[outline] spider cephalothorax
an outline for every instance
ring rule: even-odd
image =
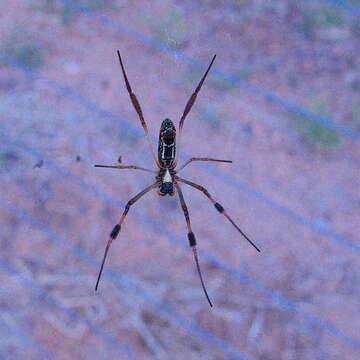
[[[218,212],[226,217],[230,222],[250,244],[260,251],[256,245],[248,238],[230,217],[222,206],[217,202],[213,198],[207,190],[202,186],[182,178],[177,175],[185,166],[194,161],[204,161],[225,162],[230,163],[233,161],[208,158],[192,158],[187,161],[179,168],[175,170],[177,164],[176,147],[176,129],[172,121],[168,118],[162,121],[159,136],[158,155],[158,159],[156,159],[148,134],[147,126],[139,103],[135,94],[133,93],[125,71],[119,51],[118,55],[126,86],[132,103],[139,117],[152,153],[155,161],[158,167],[158,171],[146,169],[138,166],[130,165],[125,166],[121,165],[114,166],[102,165],[94,165],[97,167],[101,167],[123,169],[136,169],[156,174],[156,181],[129,200],[120,219],[113,229],[108,240],[95,288],[97,290],[105,261],[109,248],[112,242],[118,235],[125,218],[131,206],[144,195],[150,191],[157,188],[159,196],[171,195],[175,195],[175,190],[177,191],[182,209],[184,213],[188,231],[188,239],[193,252],[202,287],[209,303],[212,306],[210,299],[206,290],[200,269],[196,247],[196,239],[191,227],[189,212],[183,196],[179,182],[184,183],[202,192],[212,203]],[[191,109],[206,77],[215,59],[215,55],[198,85],[196,89],[189,99],[186,105],[182,116],[179,123],[179,143],[181,137],[184,121]]]
[[[173,170],[168,168],[161,168],[156,178],[159,184],[159,188],[158,193],[160,196],[171,195],[171,196],[175,195],[175,191],[174,187],[175,179],[174,177],[176,173],[177,172]]]

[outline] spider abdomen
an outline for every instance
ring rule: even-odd
[[[176,155],[176,129],[172,121],[168,118],[163,120],[160,130],[159,136],[158,155],[158,160],[162,168],[169,168],[174,167]]]

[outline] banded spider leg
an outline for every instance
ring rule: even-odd
[[[132,205],[144,195],[154,188],[158,187],[159,184],[158,181],[153,184],[149,186],[137,194],[136,196],[129,200],[125,207],[125,209],[119,221],[114,227],[110,234],[109,239],[108,239],[100,269],[95,288],[95,291],[97,291],[99,282],[102,274],[103,269],[108,252],[109,249],[113,241],[118,235],[121,229],[121,226],[124,221],[127,214],[131,206]]]

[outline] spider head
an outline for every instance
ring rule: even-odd
[[[173,183],[171,182],[162,182],[158,191],[158,193],[160,196],[171,195],[171,196],[175,195]]]

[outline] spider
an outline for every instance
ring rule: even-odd
[[[147,187],[131,199],[127,203],[120,219],[111,232],[106,246],[95,288],[97,292],[104,265],[110,246],[119,233],[126,216],[131,206],[144,195],[153,189],[157,189],[158,195],[163,196],[167,195],[174,196],[177,191],[182,209],[184,214],[187,226],[189,243],[193,253],[198,273],[204,293],[210,306],[213,306],[205,286],[200,268],[197,252],[195,235],[192,230],[188,209],[184,199],[180,184],[183,183],[192,187],[202,192],[211,201],[218,212],[226,217],[242,236],[260,253],[260,250],[245,234],[231,218],[225,210],[222,205],[215,201],[208,191],[202,186],[180,177],[177,175],[185,166],[194,161],[206,161],[232,163],[230,160],[222,160],[210,158],[204,158],[194,157],[189,159],[181,166],[177,169],[176,129],[172,121],[168,118],[164,119],[160,127],[158,149],[158,156],[157,160],[149,137],[147,125],[143,116],[142,110],[136,96],[133,92],[129,82],[127,76],[119,50],[117,52],[120,64],[126,87],[133,105],[138,115],[143,128],[155,162],[159,169],[156,171],[133,165],[117,165],[113,166],[107,165],[93,165],[96,167],[119,169],[133,169],[140,170],[156,174],[156,181],[151,185]],[[179,123],[179,145],[185,119],[190,111],[205,80],[214,62],[216,55],[214,55],[207,69],[194,92],[189,99],[186,105]],[[118,161],[121,163],[121,156]]]

